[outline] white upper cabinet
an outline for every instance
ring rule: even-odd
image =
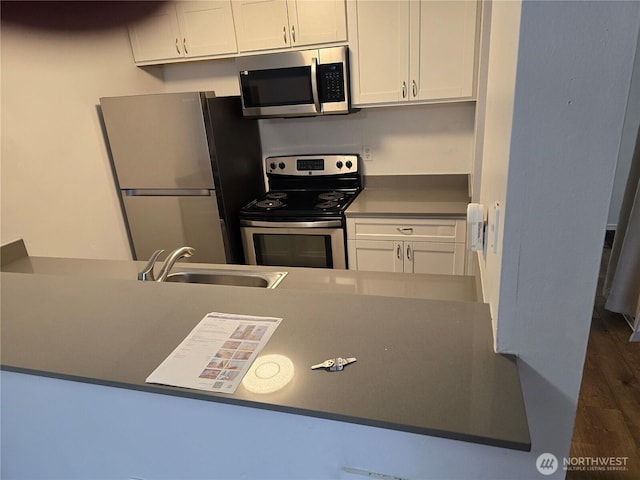
[[[229,0],[224,1],[199,1],[177,2],[176,7],[178,20],[183,37],[183,51],[185,56],[203,56],[228,54],[237,52],[237,45],[231,6]]]
[[[246,51],[281,48],[289,46],[289,29],[287,7],[286,0],[234,0],[232,4],[239,50]]]
[[[174,5],[168,5],[168,6],[156,12],[144,20],[129,27],[129,35],[135,62],[142,62],[150,60],[168,59],[181,55],[179,44],[181,35],[179,29]]]
[[[419,102],[470,100],[475,98],[476,48],[480,12],[478,0],[382,0],[376,1],[354,0],[348,2],[351,62],[352,103],[357,106]]]
[[[217,0],[213,1],[183,1],[170,3],[147,20],[128,27],[135,62],[140,64],[161,63],[167,61],[185,60],[191,58],[206,57],[236,53],[237,49],[231,4],[231,0]]]
[[[296,0],[298,1],[287,1],[291,36],[292,40],[292,46],[318,44],[336,42],[343,42],[347,40],[346,9],[344,0]]]
[[[345,0],[233,0],[232,5],[239,50],[242,52],[279,49],[317,44],[347,41]]]

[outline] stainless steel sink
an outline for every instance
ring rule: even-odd
[[[275,288],[282,280],[288,272],[249,271],[241,270],[204,270],[196,270],[170,273],[167,277],[166,282],[192,283],[236,286],[240,286],[266,288]]]

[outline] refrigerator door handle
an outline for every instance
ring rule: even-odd
[[[124,192],[126,196],[211,196],[213,191],[206,189],[125,189]]]

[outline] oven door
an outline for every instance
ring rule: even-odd
[[[340,227],[317,228],[311,225],[322,225],[317,222],[254,222],[265,226],[245,226],[241,227],[246,262],[253,265],[329,268],[346,269],[346,260],[344,230]]]

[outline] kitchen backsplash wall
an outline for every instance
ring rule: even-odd
[[[447,174],[458,173],[467,174],[471,172],[473,151],[475,103],[468,102],[417,106],[374,108],[363,109],[350,115],[307,118],[259,120],[264,156],[307,153],[358,153],[363,154],[365,147],[370,149],[371,161],[364,162],[364,173],[368,175]],[[233,59],[221,61],[166,65],[163,70],[167,91],[214,90],[220,96],[240,94]]]
[[[471,160],[473,137],[474,105],[468,104],[455,104],[367,109],[345,116],[318,117],[303,119],[287,119],[261,120],[261,132],[264,155],[273,155],[305,153],[360,153],[364,159],[364,149],[369,148],[371,160],[363,162],[365,175],[434,174],[469,173],[471,169]]]

